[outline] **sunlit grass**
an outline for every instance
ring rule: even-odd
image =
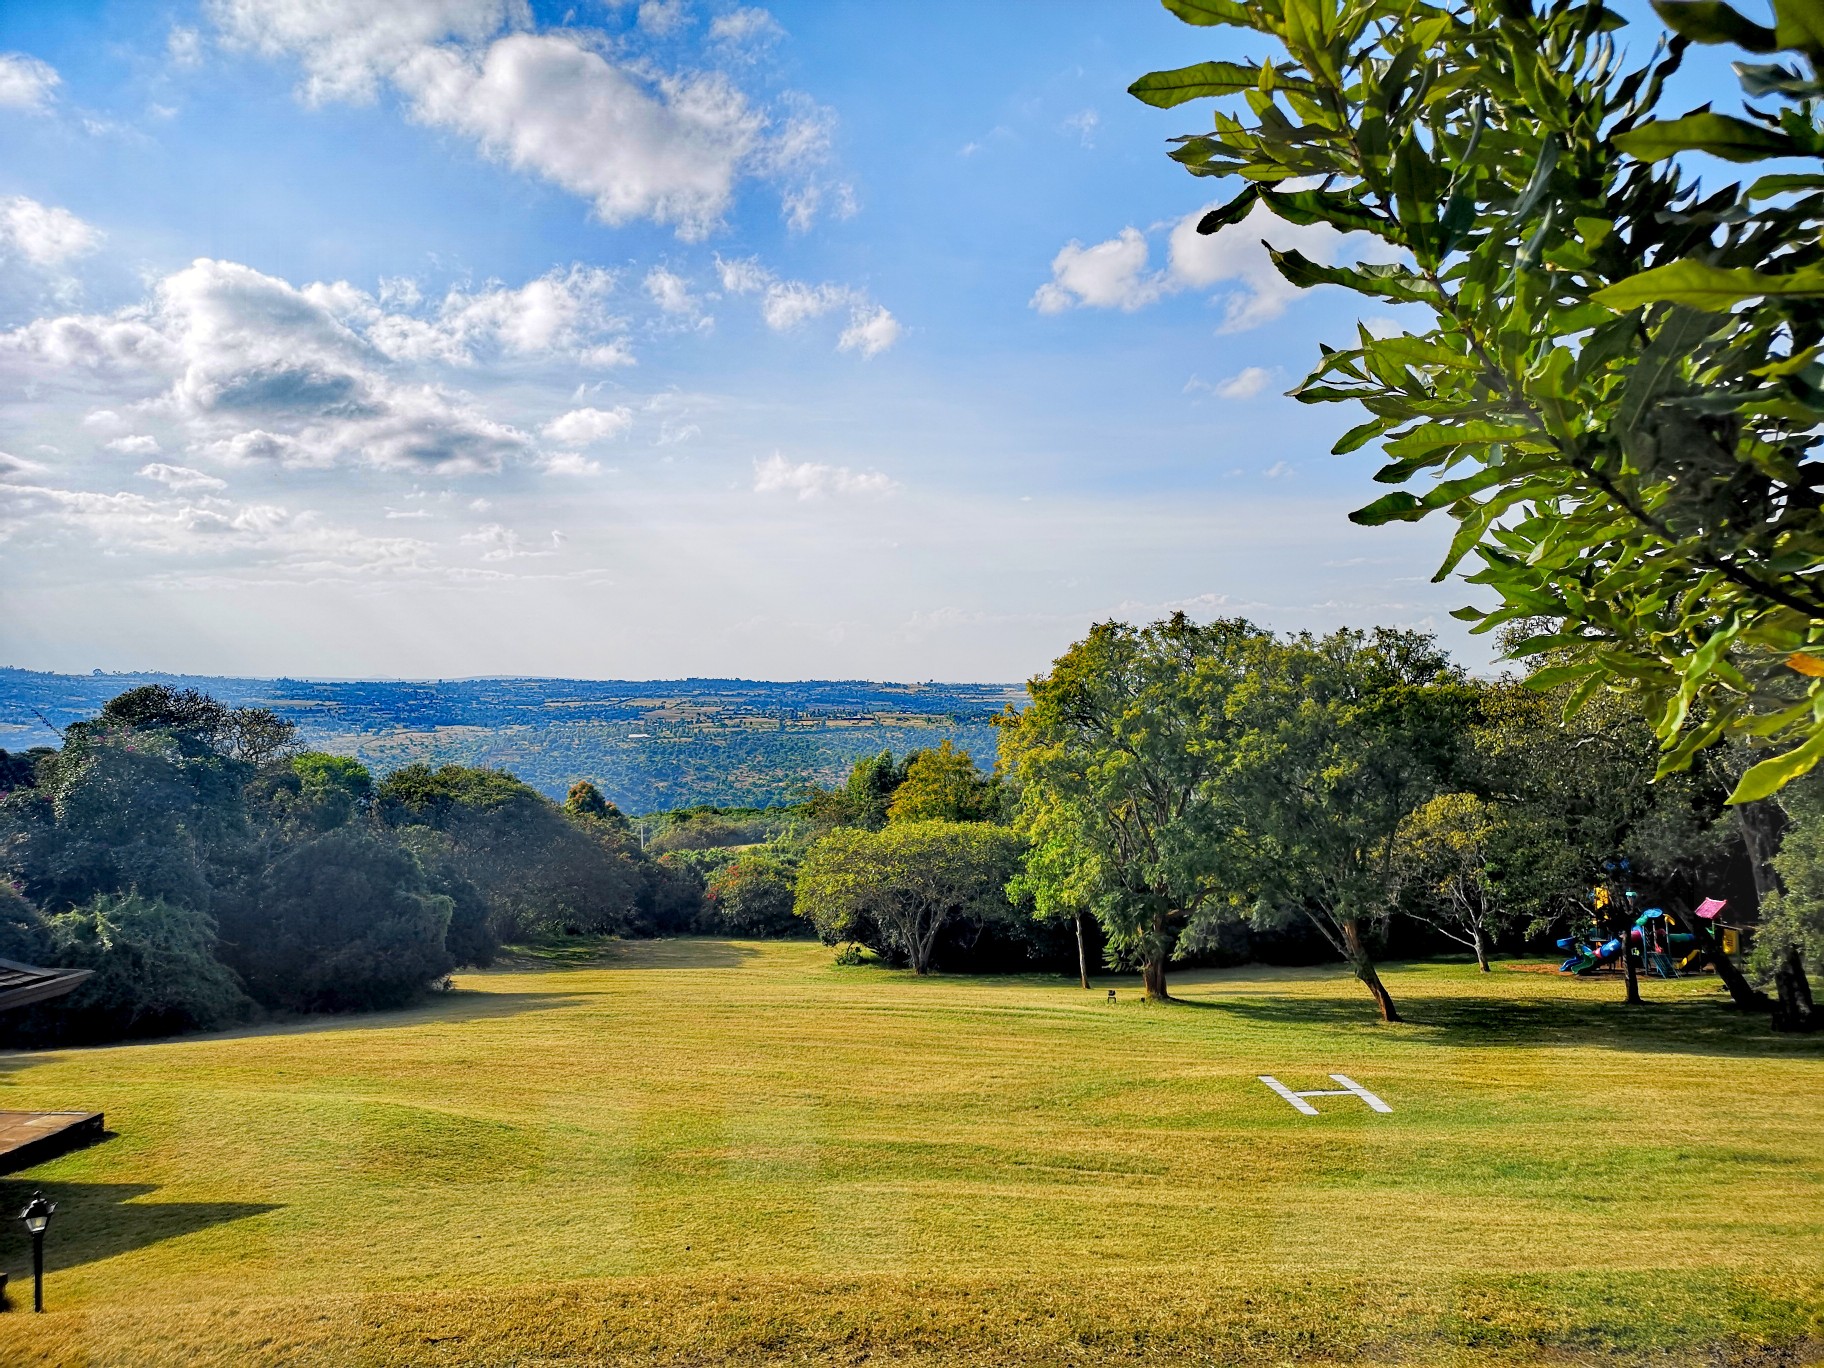
[[[1079,1363],[1315,1360],[1809,1362],[1824,1328],[1824,1042],[1780,1040],[1728,1010],[1712,980],[1649,983],[1646,1009],[1622,1008],[1618,985],[1451,964],[1395,968],[1386,979],[1412,1023],[1382,1027],[1355,983],[1331,969],[1179,974],[1184,1006],[1143,1007],[1129,982],[930,977],[834,966],[820,945],[675,941],[580,948],[458,978],[458,990],[409,1012],[114,1049],[0,1057],[0,1108],[102,1108],[116,1139],[0,1182],[0,1212],[41,1186],[60,1203],[50,1238],[49,1314],[0,1318],[0,1362],[78,1364]],[[1328,1087],[1329,1072],[1350,1074],[1394,1106],[1386,1116],[1343,1098],[1304,1118],[1256,1081],[1267,1072],[1296,1088]],[[9,1221],[0,1248],[16,1294],[29,1265],[24,1233]]]

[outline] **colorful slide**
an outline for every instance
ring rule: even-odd
[[[1671,932],[1669,919],[1663,909],[1650,908],[1641,915],[1623,936],[1600,941],[1590,938],[1569,937],[1556,941],[1557,947],[1572,953],[1560,966],[1560,971],[1580,975],[1590,974],[1618,959],[1625,943],[1630,954],[1639,954],[1641,966],[1662,977],[1676,976],[1675,955],[1685,958],[1686,965],[1699,946],[1694,934]],[[1712,921],[1725,905],[1723,900],[1709,899],[1693,911],[1695,915]]]

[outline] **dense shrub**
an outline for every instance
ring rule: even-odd
[[[162,1035],[223,1026],[245,1018],[252,1006],[235,975],[216,957],[216,926],[206,913],[131,893],[119,896],[99,895],[83,906],[49,918],[50,960],[59,965],[93,970],[92,976],[52,1010],[37,1013],[37,1029],[71,1040],[101,1040]]]
[[[778,857],[755,851],[728,864],[708,883],[704,897],[711,927],[721,934],[750,937],[786,936],[809,929],[794,913],[795,881],[792,870]]]
[[[445,941],[455,905],[452,898],[432,891],[415,856],[401,846],[356,827],[345,827],[288,847],[263,870],[256,895],[232,925],[224,956],[239,970],[253,994],[264,1004],[302,1010],[341,1010],[398,1006],[455,965]]]

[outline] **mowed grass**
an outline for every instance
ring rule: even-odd
[[[930,977],[839,966],[816,944],[673,941],[589,946],[458,978],[458,990],[412,1011],[110,1049],[0,1056],[0,1109],[105,1109],[114,1139],[0,1182],[8,1216],[39,1186],[60,1204],[49,1239],[48,1314],[0,1317],[0,1363],[13,1364],[1241,1364],[1286,1362],[1800,1364],[1824,1360],[1824,1041],[1779,1039],[1729,1011],[1713,979],[1647,984],[1648,1007],[1623,1009],[1619,984],[1446,963],[1395,967],[1386,978],[1411,1023],[1381,1026],[1360,987],[1339,971],[1253,969],[1176,975],[1182,1006],[1142,1006],[1132,980]],[[1302,1117],[1256,1078],[1318,1089],[1333,1071],[1353,1076],[1394,1107],[1383,1116],[1346,1097]],[[15,1308],[29,1307],[28,1244],[13,1220],[0,1233]]]

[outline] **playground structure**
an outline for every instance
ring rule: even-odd
[[[1740,952],[1740,930],[1716,921],[1728,902],[1714,898],[1703,901],[1689,915],[1694,920],[1701,920],[1713,934],[1702,939],[1693,931],[1675,931],[1673,918],[1661,908],[1647,908],[1622,935],[1605,938],[1599,936],[1569,937],[1556,941],[1557,947],[1570,953],[1559,971],[1584,976],[1613,965],[1620,966],[1623,953],[1633,957],[1639,970],[1665,979],[1700,970],[1706,957],[1706,939],[1716,946],[1719,953],[1734,955]],[[1599,910],[1607,905],[1607,890],[1599,890],[1595,903]],[[1636,896],[1630,891],[1626,896],[1631,900]]]

